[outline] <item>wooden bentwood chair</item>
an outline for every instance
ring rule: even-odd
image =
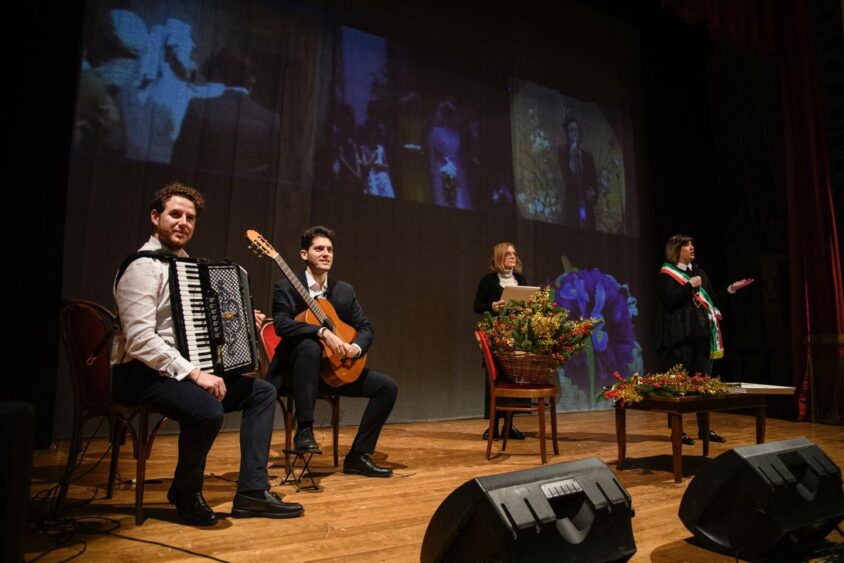
[[[293,430],[295,423],[293,390],[282,386],[277,393],[277,401],[282,411],[285,429],[285,449],[292,449],[293,437]],[[264,367],[261,371],[262,377],[266,378],[268,368],[274,357],[276,348],[281,341],[281,337],[276,334],[272,321],[269,319],[261,326],[259,338],[264,359]],[[338,467],[339,463],[338,449],[339,437],[339,395],[328,393],[320,392],[316,395],[318,400],[324,400],[330,405],[332,410],[331,423],[333,431],[333,459],[334,467]]]
[[[111,338],[117,319],[111,311],[94,302],[82,300],[69,300],[62,304],[60,318],[60,330],[71,374],[73,393],[73,422],[68,458],[55,503],[52,509],[53,515],[59,512],[79,462],[80,444],[85,424],[93,418],[105,417],[109,424],[111,449],[106,498],[112,498],[120,449],[128,430],[132,440],[136,465],[135,520],[137,525],[143,523],[143,498],[146,463],[159,429],[166,417],[162,417],[149,433],[149,411],[142,407],[120,405],[114,401],[111,391],[111,371],[110,364]]]
[[[513,412],[537,412],[539,420],[539,438],[542,465],[547,463],[545,422],[546,398],[551,418],[551,435],[554,454],[558,454],[556,408],[557,387],[552,384],[520,384],[504,381],[499,376],[498,367],[483,333],[476,331],[475,337],[481,351],[487,375],[487,382],[490,391],[489,424],[486,455],[490,460],[497,411],[505,412],[505,424],[502,433],[502,451],[506,450],[508,437],[512,423]],[[536,404],[520,402],[507,402],[506,399],[516,399],[536,399]],[[505,399],[499,404],[497,398]]]

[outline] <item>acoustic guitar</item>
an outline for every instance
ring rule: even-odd
[[[286,263],[268,241],[256,231],[250,229],[245,233],[250,242],[249,248],[259,256],[272,258],[282,271],[287,279],[306,304],[307,308],[294,318],[298,321],[325,327],[347,343],[351,343],[356,335],[356,330],[341,320],[330,302],[326,299],[314,299]],[[353,359],[337,355],[323,342],[324,358],[321,368],[321,376],[328,385],[335,387],[355,381],[363,371],[366,361],[365,354]]]

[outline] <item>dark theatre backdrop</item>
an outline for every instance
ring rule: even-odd
[[[256,305],[269,313],[272,285],[281,275],[270,261],[258,259],[247,250],[243,232],[252,227],[268,237],[294,269],[299,270],[298,235],[310,224],[327,224],[337,231],[334,277],[352,282],[377,334],[369,362],[397,378],[401,391],[393,421],[479,416],[483,409],[483,373],[471,333],[478,318],[470,308],[478,280],[486,273],[489,248],[502,239],[515,241],[532,284],[561,283],[560,295],[577,286],[576,267],[587,287],[585,295],[566,294],[573,308],[607,316],[608,351],[591,368],[583,362],[566,373],[563,406],[570,410],[592,408],[589,394],[617,369],[623,372],[655,366],[653,329],[656,301],[653,284],[665,239],[675,231],[690,231],[699,238],[699,259],[717,284],[745,275],[759,276],[756,263],[730,263],[724,252],[731,235],[722,228],[724,204],[718,200],[732,180],[719,180],[710,104],[719,72],[706,68],[714,49],[702,29],[690,28],[653,3],[636,11],[599,2],[570,3],[562,7],[529,2],[521,13],[477,13],[475,8],[409,3],[177,2],[87,2],[84,11],[75,120],[70,133],[61,297],[84,297],[111,304],[111,281],[117,264],[149,237],[147,204],[156,189],[173,178],[197,186],[209,199],[189,251],[194,257],[231,258],[249,270]],[[519,143],[527,140],[533,157],[552,159],[534,169],[553,172],[566,139],[563,122],[573,115],[581,124],[584,150],[592,152],[605,190],[595,207],[596,223],[574,224],[563,212],[528,210],[532,188],[519,181]],[[69,419],[69,385],[60,362],[55,418],[58,438]],[[519,97],[517,87],[526,83],[542,94],[541,120],[531,128],[531,97]],[[748,296],[742,328],[758,329],[762,297]],[[356,159],[387,164],[389,183],[371,171],[348,175]],[[790,377],[761,363],[743,371],[744,379]],[[740,344],[763,351],[768,344],[762,330]],[[349,400],[343,410],[344,421],[356,421],[362,405]],[[597,295],[590,284],[599,276],[614,295]],[[456,183],[456,197],[446,193],[449,179]]]

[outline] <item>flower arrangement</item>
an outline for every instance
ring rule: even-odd
[[[529,301],[511,301],[501,312],[499,316],[493,316],[490,312],[485,313],[484,318],[478,325],[478,329],[485,334],[492,352],[497,354],[519,352],[553,357],[559,363],[565,362],[574,354],[586,346],[592,333],[601,321],[597,319],[570,319],[568,311],[556,305],[553,301],[549,287],[545,287],[533,295]]]
[[[637,373],[624,380],[617,371],[613,374],[617,381],[614,385],[603,387],[598,396],[599,399],[605,399],[628,404],[633,404],[642,400],[647,395],[665,397],[678,397],[688,395],[719,395],[728,393],[733,386],[726,383],[721,382],[720,378],[699,374],[689,376],[686,370],[679,364],[674,366],[665,373],[654,373],[641,376]]]

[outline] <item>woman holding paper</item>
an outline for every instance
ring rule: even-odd
[[[521,274],[522,265],[514,245],[509,242],[502,242],[495,245],[492,250],[489,266],[492,271],[481,279],[477,290],[474,305],[475,312],[481,314],[488,312],[497,316],[507,303],[501,299],[504,288],[508,286],[522,286],[527,285],[526,278]],[[508,439],[524,439],[524,434],[511,425]],[[485,418],[489,417],[489,389],[485,386]],[[499,421],[503,418],[503,414],[499,412],[496,419],[494,438],[499,438]],[[482,434],[485,441],[488,437],[488,429]]]
[[[493,247],[489,265],[492,272],[482,278],[477,289],[474,305],[475,312],[479,314],[490,312],[495,316],[503,309],[506,304],[501,298],[504,288],[508,286],[528,285],[525,277],[521,274],[522,265],[514,245],[509,242],[500,242]]]

